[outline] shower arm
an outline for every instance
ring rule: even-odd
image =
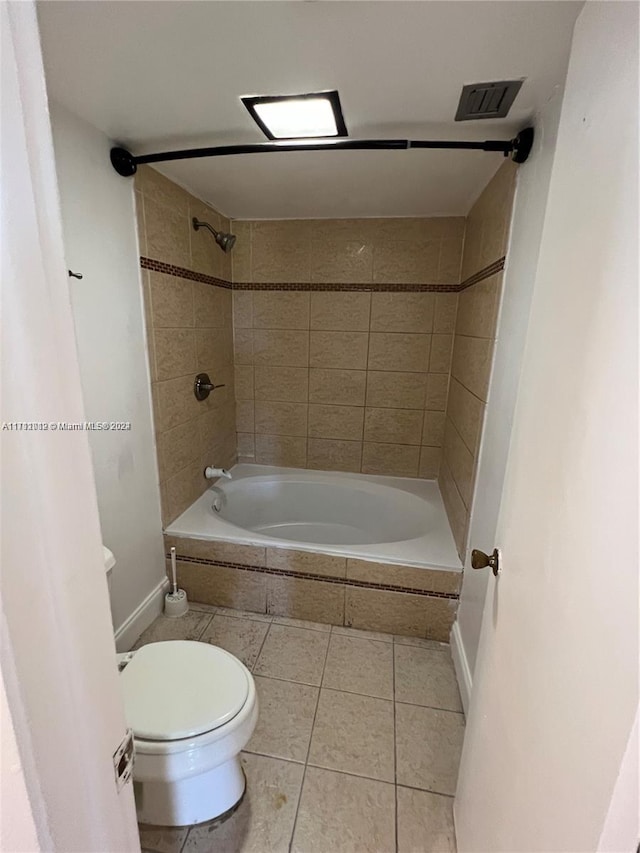
[[[169,151],[136,156],[123,147],[111,148],[110,157],[114,170],[124,177],[130,177],[136,173],[138,165],[179,160],[261,153],[273,153],[293,151],[366,150],[450,149],[501,152],[505,157],[510,156],[515,163],[525,163],[533,146],[534,132],[533,127],[527,127],[511,140],[460,141],[391,139],[361,140],[340,139],[309,142],[294,141],[290,142],[271,142],[220,146]]]

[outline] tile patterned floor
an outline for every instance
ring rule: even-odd
[[[135,646],[166,639],[189,639],[213,643],[235,654],[254,674],[260,702],[260,719],[241,761],[248,779],[248,792],[238,811],[220,826],[205,825],[182,829],[141,827],[142,850],[157,853],[381,853],[455,853],[452,806],[464,729],[464,719],[448,646],[431,641],[355,630],[191,603],[189,614],[179,619],[157,618]]]

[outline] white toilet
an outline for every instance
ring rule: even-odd
[[[127,659],[121,674],[127,720],[134,733],[135,759],[133,773],[138,822],[177,827],[212,820],[231,810],[242,799],[246,783],[239,756],[254,731],[258,715],[258,701],[252,675],[240,661],[224,650],[206,643],[187,641],[167,641],[145,645],[137,651],[121,657]]]

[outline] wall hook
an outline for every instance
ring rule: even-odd
[[[83,274],[81,273],[73,272],[72,270],[68,270],[68,274],[70,278],[71,277],[78,279],[83,279]]]

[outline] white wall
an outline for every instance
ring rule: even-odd
[[[55,103],[51,110],[56,163],[61,200],[66,260],[70,269],[83,273],[83,280],[71,279],[70,286],[85,408],[88,420],[132,422],[131,432],[89,432],[103,540],[118,560],[113,572],[111,601],[114,627],[118,630],[165,578],[159,491],[152,424],[150,389],[132,180],[118,176],[109,163],[110,139]],[[159,610],[162,597],[160,593],[136,622],[134,633],[146,627]]]
[[[535,129],[535,142],[529,160],[519,168],[512,220],[489,396],[482,438],[470,526],[469,549],[453,640],[454,652],[465,710],[468,703],[478,646],[489,575],[489,571],[472,571],[470,563],[470,550],[475,547],[490,553],[496,545],[495,534],[501,498],[531,302],[556,143],[564,85],[560,85],[532,123]]]
[[[468,718],[455,809],[459,853],[480,851],[595,851],[601,843],[631,853],[638,843],[637,752],[631,774],[625,765],[638,706],[638,387],[638,185],[638,3],[587,2],[577,20],[566,83],[498,526],[498,543],[504,550],[503,575],[490,583],[477,660],[474,693]],[[623,832],[611,833],[612,818]]]

